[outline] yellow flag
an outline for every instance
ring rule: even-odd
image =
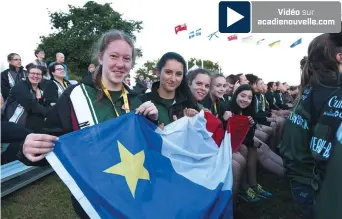
[[[270,46],[268,47],[272,47],[270,48],[280,45],[280,40],[274,42],[268,45]]]

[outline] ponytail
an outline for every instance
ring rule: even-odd
[[[93,74],[93,84],[94,86],[97,90],[97,100],[98,102],[102,101],[104,94],[102,87],[102,65],[99,65],[95,70]]]

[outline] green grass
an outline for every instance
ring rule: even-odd
[[[57,175],[53,173],[16,192],[3,198],[1,204],[1,219],[20,219],[24,218],[28,219],[41,218],[52,219],[56,218],[62,219],[77,218],[75,213],[71,204],[70,193],[66,186],[62,182]]]
[[[4,198],[1,203],[2,211],[2,219],[17,219],[28,218],[33,219],[37,218],[52,219],[56,218],[61,219],[77,218],[72,207],[70,197],[70,192],[61,181],[56,174],[52,174]],[[258,175],[259,181],[265,188],[274,194],[273,198],[269,200],[263,200],[254,204],[241,203],[239,207],[243,215],[239,215],[234,219],[301,219],[300,214],[294,206],[288,184],[282,179],[271,174],[260,171]]]

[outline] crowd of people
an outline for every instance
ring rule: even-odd
[[[129,36],[119,30],[113,30],[104,34],[99,40],[99,48],[94,53],[98,59],[99,66],[89,65],[89,71],[78,84],[72,85],[67,81],[67,66],[58,60],[47,67],[42,60],[42,51],[37,51],[37,60],[27,66],[26,72],[21,65],[20,55],[13,53],[7,57],[11,68],[1,73],[1,92],[5,103],[3,111],[2,128],[2,142],[10,143],[2,154],[2,163],[17,159],[28,165],[38,166],[47,165],[44,155],[53,150],[54,143],[61,135],[100,123],[127,113],[133,110],[145,116],[161,128],[185,116],[191,117],[203,110],[214,114],[226,126],[229,119],[234,114],[248,117],[250,128],[242,144],[232,154],[234,214],[236,213],[238,200],[254,203],[264,199],[274,198],[272,192],[260,185],[257,172],[257,165],[277,175],[290,180],[290,186],[295,202],[300,208],[305,217],[336,218],[338,209],[331,207],[337,205],[325,197],[325,203],[319,199],[322,192],[335,196],[331,186],[325,186],[331,179],[325,181],[325,172],[336,167],[336,163],[327,166],[334,148],[341,144],[336,139],[337,130],[341,123],[342,97],[339,78],[342,71],[342,34],[323,34],[316,37],[310,44],[307,57],[301,61],[302,80],[300,86],[292,86],[278,81],[265,83],[263,79],[253,74],[233,74],[226,77],[222,74],[214,74],[206,69],[200,68],[187,72],[187,63],[179,53],[168,52],[160,58],[155,70],[159,80],[154,83],[139,76],[136,85],[132,90],[127,77],[136,59],[134,44]],[[88,218],[76,199],[72,197],[72,203],[77,214],[82,218]],[[92,115],[92,120],[88,120],[86,115]],[[48,73],[50,78],[42,77]],[[337,185],[336,190],[341,190]]]

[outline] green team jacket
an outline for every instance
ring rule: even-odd
[[[342,192],[340,184],[342,177],[342,173],[341,169],[342,163],[342,150],[341,143],[336,140],[336,135],[337,129],[342,120],[342,88],[329,88],[317,86],[313,89],[306,89],[303,94],[298,104],[291,113],[286,123],[280,149],[281,154],[283,158],[286,175],[289,179],[307,186],[313,189],[316,193],[314,209],[315,214],[315,218],[339,218],[342,214]]]
[[[282,140],[280,148],[280,152],[283,158],[285,174],[289,179],[307,186],[313,186],[312,181],[315,177],[313,173],[316,162],[310,147],[311,140],[314,132],[314,127],[320,127],[318,120],[322,112],[323,108],[327,103],[330,95],[337,88],[328,88],[320,86],[315,86],[313,89],[309,88],[304,91],[297,105],[290,114],[285,126]]]
[[[323,183],[319,194],[316,199],[315,207],[314,212],[316,219],[334,219],[341,218],[342,212],[342,191],[341,187],[342,177],[342,169],[341,171],[342,163],[342,138],[340,137],[339,141],[335,146],[334,151],[331,156],[328,164],[326,169],[325,178]],[[339,131],[339,135],[342,135],[342,122]]]

